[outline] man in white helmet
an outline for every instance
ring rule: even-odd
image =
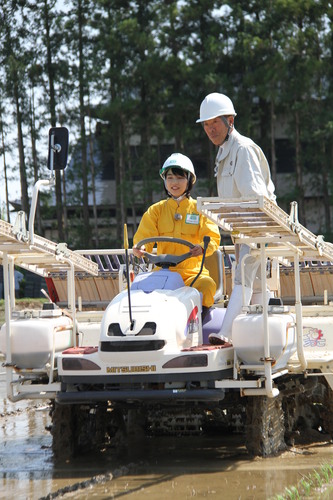
[[[261,148],[250,139],[238,133],[234,127],[234,119],[236,115],[233,103],[226,95],[219,93],[211,93],[205,97],[200,106],[200,117],[197,122],[202,124],[209,139],[218,149],[215,164],[215,175],[217,179],[217,189],[219,198],[247,198],[253,196],[264,195],[273,201],[277,200],[274,193],[275,188],[271,178],[268,162]],[[241,312],[242,302],[241,259],[251,251],[247,245],[240,245],[240,248],[236,248],[237,262],[235,272],[234,286],[220,332],[209,336],[210,342],[214,344],[223,344],[231,341],[232,333],[232,323],[235,317]],[[248,305],[251,300],[254,284],[259,265],[259,260],[249,256],[246,261],[245,274],[245,299]]]
[[[189,286],[200,271],[203,251],[203,236],[209,236],[210,240],[206,252],[207,256],[212,254],[218,247],[220,243],[220,236],[218,226],[197,210],[197,201],[190,196],[192,187],[196,180],[196,176],[192,162],[188,157],[180,153],[173,153],[164,163],[160,171],[160,175],[163,180],[167,198],[150,206],[141,219],[138,229],[133,238],[133,252],[136,257],[143,256],[142,248],[137,248],[136,244],[144,239],[156,236],[165,236],[183,239],[191,242],[194,246],[190,251],[192,257],[169,269],[178,272],[183,278],[185,285]],[[203,296],[202,302],[204,314],[213,305],[216,288],[215,281],[211,278],[207,269],[204,266],[202,272],[193,285]],[[157,254],[169,253],[175,255],[180,255],[184,253],[184,247],[175,243],[157,242]],[[146,250],[151,253],[154,243],[146,244]]]

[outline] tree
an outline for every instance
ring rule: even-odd
[[[4,129],[3,110],[2,106],[0,104],[0,124],[1,144],[0,151],[3,157],[3,167],[4,177],[5,191],[5,195],[6,211],[7,221],[10,222],[9,202],[8,189],[8,176],[7,172],[6,153],[6,145]],[[0,216],[2,217],[2,208]]]
[[[26,73],[26,52],[23,41],[27,36],[27,32],[26,25],[24,21],[25,16],[24,5],[21,9],[14,1],[8,2],[1,1],[1,6],[0,13],[1,19],[3,48],[2,55],[2,63],[5,67],[6,73],[5,89],[12,102],[16,121],[17,131],[17,139],[19,159],[19,164],[21,191],[22,210],[28,215],[29,210],[28,186],[24,147],[24,137],[23,128],[25,116],[26,90],[24,86]],[[18,14],[21,15],[22,23],[18,25]]]
[[[204,178],[210,194],[215,195],[216,185],[213,173],[216,150],[196,123],[203,96],[213,91],[224,92],[232,98],[238,112],[236,126],[240,132],[253,138],[270,158],[273,179],[277,187],[279,201],[278,171],[279,159],[276,152],[276,116],[285,115],[289,142],[293,149],[294,170],[290,190],[283,202],[297,196],[301,222],[306,223],[305,210],[308,197],[326,202],[322,230],[327,234],[331,233],[331,179],[333,147],[331,70],[332,44],[332,5],[328,0],[231,0],[221,2],[208,0],[151,0],[144,2],[128,0],[69,0],[61,5],[55,0],[29,0],[4,2],[0,0],[2,29],[0,55],[5,76],[4,97],[15,117],[23,207],[28,208],[27,191],[32,169],[35,179],[42,165],[38,147],[43,127],[61,124],[70,127],[71,148],[76,150],[71,169],[64,174],[56,173],[57,225],[60,239],[74,240],[73,227],[85,228],[76,237],[76,245],[99,245],[102,236],[92,231],[89,213],[91,204],[89,194],[93,195],[94,226],[97,226],[97,198],[93,181],[102,163],[105,175],[116,182],[116,192],[109,193],[105,203],[116,207],[117,240],[109,244],[122,245],[123,225],[131,215],[135,231],[137,215],[151,204],[155,192],[160,191],[158,169],[172,148],[187,154],[194,160],[199,180]],[[77,206],[77,223],[66,229],[66,199]],[[311,190],[306,180],[309,171],[312,175]],[[95,133],[91,130],[93,121],[98,123]],[[70,183],[74,193],[65,193]],[[3,146],[8,151],[12,144]],[[199,181],[195,188],[201,190]]]
[[[35,6],[39,15],[37,19],[41,20],[42,29],[41,44],[43,48],[44,62],[44,72],[48,84],[45,88],[48,100],[48,109],[51,127],[57,126],[56,95],[56,91],[55,87],[57,78],[57,68],[66,67],[63,60],[59,60],[55,63],[55,55],[59,53],[61,41],[59,34],[61,31],[61,16],[56,13],[54,0],[43,0],[43,3],[37,2]],[[56,182],[56,210],[57,216],[58,238],[63,242],[65,238],[65,230],[63,220],[62,182],[62,172],[58,170],[55,172]]]
[[[68,46],[71,51],[72,60],[71,69],[71,80],[78,83],[72,86],[74,95],[77,96],[78,106],[77,119],[79,123],[80,165],[80,169],[82,184],[83,230],[81,239],[82,243],[85,247],[91,246],[91,230],[89,214],[88,181],[87,137],[85,119],[88,115],[87,104],[89,101],[89,66],[92,62],[91,57],[91,47],[89,37],[89,32],[87,31],[88,17],[92,9],[90,0],[76,0],[72,2],[72,8],[65,27],[66,27]]]

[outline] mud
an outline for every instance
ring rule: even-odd
[[[98,453],[79,457],[63,463],[55,462],[52,454],[50,433],[47,429],[50,424],[48,401],[9,403],[5,396],[4,373],[0,377],[0,498],[20,500],[62,498],[88,499],[139,498],[164,500],[171,497],[184,499],[211,497],[230,500],[268,499],[283,492],[285,487],[294,484],[324,462],[333,462],[333,444],[315,430],[310,437],[308,430],[302,442],[277,457],[263,459],[250,457],[244,446],[243,434],[215,435],[203,437],[162,437],[156,438],[134,437],[129,447],[113,447]],[[330,498],[330,491],[318,492],[317,498]]]

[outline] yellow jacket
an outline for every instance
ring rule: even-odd
[[[217,225],[198,212],[196,199],[189,198],[185,198],[178,204],[173,198],[168,198],[150,206],[143,216],[137,231],[133,239],[134,246],[141,240],[155,236],[166,236],[184,239],[195,245],[200,244],[203,248],[203,236],[210,236],[210,242],[207,249],[206,256],[211,255],[218,247],[220,243],[220,233]],[[198,273],[201,265],[202,256],[190,258],[186,260],[174,267],[170,267],[170,270],[179,272],[182,276],[184,280],[189,277]],[[188,247],[175,243],[158,242],[157,245],[157,254],[166,253],[176,255],[180,255],[189,251]],[[154,244],[149,244],[145,245],[147,252],[152,252]],[[204,266],[202,273],[204,275],[210,275]],[[176,221],[175,214],[179,214],[180,217]]]

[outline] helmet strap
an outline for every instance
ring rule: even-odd
[[[228,141],[230,134],[231,128],[232,128],[225,116],[222,115],[221,118],[224,123],[226,127],[228,127],[227,133],[226,136],[224,140],[224,142]]]

